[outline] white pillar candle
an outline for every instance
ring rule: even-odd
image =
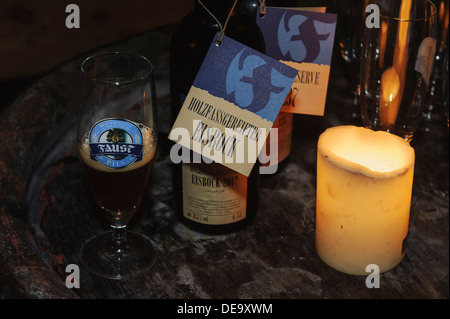
[[[383,131],[375,132],[366,128],[351,126],[338,126],[326,130],[320,137],[318,143],[317,170],[316,233],[316,249],[321,259],[331,267],[348,274],[359,275],[368,275],[365,268],[371,264],[376,264],[382,272],[388,271],[400,263],[404,255],[404,243],[408,230],[415,155],[414,150],[404,139]]]

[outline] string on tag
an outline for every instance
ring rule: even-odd
[[[260,6],[260,16],[264,16],[266,13],[266,7],[265,0],[259,0]]]
[[[222,27],[222,25],[219,20],[215,17],[207,7],[203,4],[201,0],[197,0],[200,5],[211,15],[218,24],[220,28],[220,32],[218,33],[218,37],[216,41],[216,46],[220,46],[220,45],[225,34],[225,30],[227,26],[229,20],[234,10],[238,0],[235,0],[235,1],[228,15],[224,25]]]

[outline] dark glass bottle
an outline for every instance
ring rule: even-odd
[[[278,129],[278,139],[276,148],[278,152],[278,162],[276,163],[272,162],[267,164],[271,165],[275,164],[279,165],[278,171],[283,167],[291,152],[292,144],[293,121],[294,115],[293,113],[285,112],[280,112],[275,121],[272,128]],[[264,2],[267,7],[276,7],[295,8],[299,7],[303,8],[316,7],[327,7],[328,2],[332,0],[265,0]],[[244,12],[256,20],[256,14],[260,12],[258,8],[260,5],[260,0],[250,0],[245,2],[244,7]],[[269,151],[270,148],[270,134],[266,142],[266,146]]]
[[[275,7],[298,7],[299,0],[265,0],[265,2],[264,2],[266,6]],[[256,13],[259,12],[260,0],[250,0],[245,2],[244,7],[244,11],[249,15],[254,18],[255,18]]]
[[[292,143],[293,117],[293,113],[280,112],[275,121],[272,128],[278,129],[278,139],[276,147],[278,154],[278,162],[274,163],[272,158],[271,162],[264,165],[274,165],[272,164],[281,165],[289,156],[291,151]],[[298,0],[266,0],[264,5],[274,7],[298,7]],[[260,0],[248,0],[244,5],[245,12],[254,19],[256,19],[256,14],[260,12],[258,8],[260,5]],[[266,142],[267,152],[269,155],[270,145],[270,134]]]
[[[240,230],[249,224],[254,218],[258,209],[259,175],[259,168],[256,164],[248,178],[231,170],[220,164],[211,164],[202,163],[198,164],[173,164],[175,207],[178,218],[186,226],[201,233],[218,234],[228,233]],[[182,101],[192,85],[216,32],[220,31],[219,25],[207,10],[196,0],[194,4],[194,9],[176,26],[172,38],[170,52],[170,90],[172,119],[174,123],[182,105]],[[226,27],[225,35],[261,52],[265,51],[264,39],[258,26],[243,10],[246,0],[238,0]],[[235,0],[201,0],[202,4],[224,25]]]

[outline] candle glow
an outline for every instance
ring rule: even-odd
[[[330,266],[345,273],[357,275],[366,275],[366,265],[377,264],[382,272],[393,269],[404,257],[404,240],[408,231],[414,164],[414,150],[406,141],[399,137],[383,131],[374,132],[368,129],[351,126],[339,126],[326,130],[320,137],[318,143],[317,172],[316,233],[316,249],[322,260]]]

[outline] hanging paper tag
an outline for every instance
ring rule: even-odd
[[[185,100],[168,138],[208,159],[222,164],[248,177],[274,122],[298,72],[294,69],[276,60],[225,36],[222,40],[220,46],[216,45],[215,37],[193,84]]]
[[[266,14],[262,17],[257,13],[257,22],[263,33],[266,44],[266,50],[268,55],[297,69],[298,74],[281,110],[283,112],[288,112],[313,115],[323,115],[324,111],[330,71],[332,53],[337,19],[337,15],[310,11],[304,11],[282,8],[266,7]]]

